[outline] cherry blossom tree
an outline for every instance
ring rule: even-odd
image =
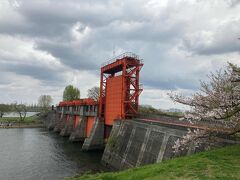
[[[220,134],[229,136],[240,132],[240,68],[234,64],[228,63],[227,68],[223,70],[219,70],[215,73],[211,73],[208,77],[210,81],[206,82],[200,81],[200,87],[199,92],[195,93],[192,97],[188,97],[178,94],[170,93],[169,95],[172,100],[176,102],[190,106],[191,110],[185,114],[185,118],[192,122],[196,122],[204,120],[208,120],[210,123],[219,121],[223,123],[223,127],[217,130],[212,131],[212,126],[205,130],[189,130],[187,134],[177,141],[174,146],[175,152],[178,152],[185,149],[190,147],[190,145],[194,145],[197,147],[203,144],[207,144],[206,148],[208,148],[217,141],[214,137]]]

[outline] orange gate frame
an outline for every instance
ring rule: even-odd
[[[111,60],[102,66],[101,71],[100,87],[99,110],[99,117],[106,119],[106,95],[107,83],[108,79],[115,76],[119,74],[121,74],[122,78],[122,89],[123,95],[121,101],[123,107],[120,115],[119,116],[118,114],[119,118],[125,119],[135,117],[138,111],[139,97],[140,93],[142,92],[142,88],[140,88],[139,81],[139,73],[143,65],[142,60],[140,60],[138,56],[132,53],[125,53]]]

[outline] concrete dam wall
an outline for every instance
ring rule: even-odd
[[[177,156],[183,156],[193,154],[193,153],[202,151],[205,149],[202,147],[195,147],[193,146],[177,155],[174,153],[173,146],[176,140],[180,138],[187,133],[188,127],[181,126],[173,124],[166,124],[158,122],[147,121],[138,119],[130,120],[119,120],[115,121],[102,158],[102,163],[106,166],[119,170],[137,166],[156,163],[173,158]],[[232,140],[219,137],[219,146],[223,146],[229,144],[240,143],[239,141]]]
[[[186,134],[187,130],[186,128],[173,127],[166,127],[159,124],[148,123],[136,120],[119,120],[114,123],[112,131],[104,152],[102,159],[102,163],[115,169],[124,169],[137,166],[159,162],[172,158],[174,155],[172,148],[176,140]]]

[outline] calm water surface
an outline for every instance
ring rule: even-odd
[[[73,175],[77,173],[81,174],[87,171],[99,172],[100,171],[107,171],[107,169],[100,164],[102,152],[97,151],[93,152],[85,152],[81,151],[81,144],[77,143],[70,143],[67,138],[59,137],[59,135],[41,128],[32,129],[25,128],[21,129],[0,129],[0,180],[49,180],[62,179],[65,177]]]

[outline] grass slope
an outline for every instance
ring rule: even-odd
[[[157,180],[173,179],[232,179],[240,179],[240,145],[235,145],[200,153],[185,157],[181,157],[160,163],[127,170],[120,172],[106,173],[102,173],[93,175],[89,174],[85,174],[84,176],[76,176],[69,179],[69,180],[92,179],[117,180],[125,180],[130,179],[134,180],[145,179]]]
[[[23,120],[25,121],[20,121],[20,123],[35,123],[39,122],[39,117],[35,115],[33,116],[27,117]],[[6,122],[19,123],[19,119],[21,118],[18,117],[2,117],[4,118],[0,118],[0,122]]]

